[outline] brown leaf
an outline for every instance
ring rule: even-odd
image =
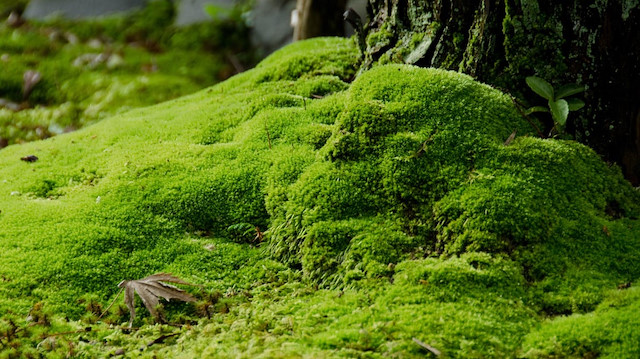
[[[516,136],[517,130],[518,129],[514,130],[504,143],[504,146],[508,146],[515,138]]]
[[[23,75],[23,100],[26,100],[29,96],[35,85],[42,79],[42,75],[37,71],[31,70],[27,70]]]
[[[21,160],[27,162],[36,162],[38,159],[38,157],[34,155],[30,155],[22,157],[21,156]]]
[[[155,344],[159,344],[164,343],[165,340],[172,337],[179,335],[181,333],[173,333],[169,334],[163,335],[150,342],[147,345],[147,347],[149,347]]]
[[[622,290],[630,288],[632,284],[631,282],[628,282],[620,284],[616,287],[620,290]]]
[[[176,299],[187,302],[192,302],[196,300],[193,296],[174,286],[161,282],[167,282],[188,285],[192,285],[179,278],[167,273],[159,273],[137,280],[121,281],[118,286],[125,289],[125,296],[124,301],[130,311],[130,327],[135,317],[135,297],[134,293],[138,294],[148,311],[157,319],[159,318],[156,308],[159,303],[159,298],[163,298],[167,300]]]
[[[18,11],[12,11],[9,15],[6,21],[7,25],[13,28],[17,28],[21,26],[25,22]]]
[[[427,350],[433,354],[437,357],[441,356],[441,352],[437,349],[429,345],[414,337],[413,339],[412,337],[413,342],[414,342],[423,348]]]

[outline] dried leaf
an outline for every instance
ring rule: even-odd
[[[437,357],[441,356],[441,352],[437,349],[425,343],[414,337],[414,338],[411,339],[417,344],[423,348],[427,350],[433,354]]]
[[[38,159],[38,157],[34,155],[30,155],[22,157],[21,156],[21,160],[27,162],[36,162]]]
[[[622,290],[630,288],[632,284],[631,282],[628,282],[620,284],[617,286],[618,290]]]
[[[508,146],[515,138],[516,136],[517,130],[518,129],[514,130],[504,143],[504,146]]]
[[[147,345],[147,347],[149,347],[155,344],[159,344],[164,343],[165,340],[172,337],[179,335],[181,333],[173,333],[169,334],[163,335],[150,342]]]
[[[23,75],[23,99],[26,100],[29,96],[35,85],[42,79],[42,75],[37,71],[31,70],[27,70]]]
[[[136,292],[147,309],[157,320],[159,317],[156,308],[159,303],[159,298],[163,298],[167,300],[176,299],[187,302],[192,302],[196,300],[193,296],[174,286],[161,282],[167,282],[188,285],[193,285],[179,278],[167,273],[159,273],[137,280],[122,281],[118,286],[125,289],[125,296],[124,301],[130,311],[130,327],[135,317],[135,294]]]
[[[9,15],[6,21],[7,25],[13,28],[17,28],[24,24],[25,21],[23,19],[18,11],[12,11]]]

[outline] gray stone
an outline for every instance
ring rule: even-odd
[[[72,19],[76,19],[99,16],[117,13],[128,12],[143,7],[147,0],[31,0],[28,5],[23,16],[28,19],[43,19],[47,17],[57,15]]]
[[[257,0],[251,12],[250,23],[252,30],[251,36],[253,44],[266,55],[291,42],[293,37],[293,29],[291,26],[291,14],[296,6],[296,0]]]
[[[293,29],[291,25],[291,13],[296,7],[296,0],[257,0],[247,20],[252,30],[252,42],[262,54],[266,55],[291,42],[293,37]],[[31,0],[24,14],[25,18],[32,19],[42,19],[49,16],[58,15],[73,19],[101,16],[116,13],[128,12],[143,7],[148,0]],[[231,9],[237,0],[174,0],[176,4],[176,25],[185,25],[212,20],[210,16],[204,9],[206,5],[211,4],[221,9],[220,14],[224,16],[224,9]],[[349,0],[347,6],[353,8],[366,20],[366,12],[365,7],[368,0]],[[345,32],[348,37],[353,33],[351,26],[345,23]]]
[[[206,5],[213,5],[218,7],[222,10],[220,15],[224,17],[224,9],[231,9],[236,1],[232,0],[177,0],[176,5],[177,11],[175,23],[180,26],[211,20],[210,16],[204,9]]]

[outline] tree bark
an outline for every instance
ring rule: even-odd
[[[346,7],[346,0],[298,0],[296,8],[298,16],[297,22],[294,26],[294,41],[321,36],[344,36],[344,21],[342,16]]]
[[[566,131],[579,141],[595,149],[604,159],[619,164],[628,180],[636,186],[640,184],[640,35],[640,6],[635,2],[619,0],[605,0],[593,3],[577,0],[562,2],[545,0],[369,0],[369,23],[364,65],[365,69],[377,63],[400,62],[426,67],[433,66],[464,72],[482,81],[503,89],[531,105],[537,105],[538,97],[525,86],[525,77],[535,75],[546,79],[556,87],[568,83],[579,83],[587,87],[584,97],[587,107],[570,115]]]

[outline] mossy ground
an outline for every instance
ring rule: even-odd
[[[3,249],[0,270],[0,311],[3,317],[0,341],[5,355],[107,356],[122,348],[128,357],[423,357],[429,354],[411,339],[420,339],[451,357],[537,357],[632,354],[638,352],[637,291],[633,284],[640,275],[640,266],[635,259],[640,251],[640,194],[591,150],[574,142],[536,139],[507,96],[458,73],[396,65],[378,66],[356,77],[358,52],[353,41],[340,39],[317,39],[296,43],[272,55],[254,69],[196,94],[115,116],[85,129],[44,141],[9,147],[0,151],[0,245]],[[115,297],[118,281],[166,271],[203,287],[188,289],[203,299],[195,304],[168,303],[168,319],[183,326],[151,325],[153,319],[140,315],[132,333],[117,326],[128,319],[121,307],[96,323],[96,315]],[[230,230],[251,224],[265,240],[257,247],[253,235]],[[502,143],[517,128],[519,136],[508,147]],[[19,159],[31,154],[40,158],[32,164]],[[619,284],[632,282],[630,289],[616,289]]]
[[[82,21],[73,21],[53,18],[45,21],[28,22],[16,28],[4,22],[0,26],[0,100],[0,146],[37,140],[72,131],[129,109],[151,105],[188,94],[228,78],[236,71],[228,58],[233,58],[249,67],[254,63],[246,27],[238,18],[212,21],[183,28],[173,26],[174,6],[170,1],[157,0],[150,2],[148,6],[127,16],[114,16]],[[23,95],[23,74],[29,70],[38,71],[42,77],[26,100]],[[24,108],[19,111],[4,106],[4,102],[11,102]]]

